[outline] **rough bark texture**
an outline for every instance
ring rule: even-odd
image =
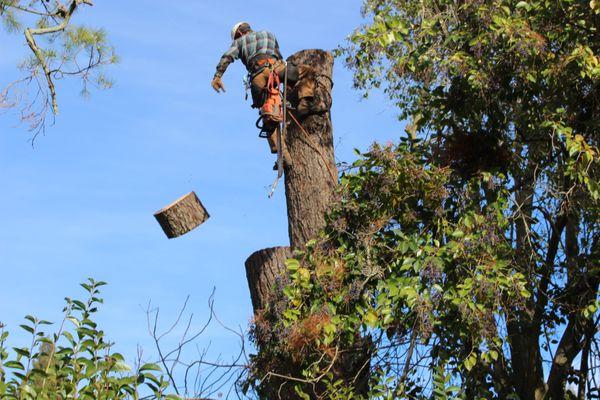
[[[285,260],[293,256],[290,247],[274,247],[257,251],[248,258],[245,263],[246,273],[254,311],[256,312],[263,309],[268,302],[269,297],[277,286],[278,280],[282,279],[286,274]]]
[[[209,214],[200,201],[195,193],[191,192],[172,203],[154,214],[154,216],[169,239],[178,237],[186,233],[199,226],[209,218]]]
[[[309,65],[317,72],[314,97],[305,100],[310,113],[305,118],[295,115],[297,123],[290,117],[285,141],[290,160],[284,166],[289,235],[292,248],[300,248],[309,240],[314,237],[325,224],[325,214],[333,198],[338,175],[334,157],[332,125],[330,116],[333,60],[331,53],[321,50],[304,50],[291,56],[287,61],[299,65]]]
[[[282,298],[279,282],[287,282],[288,276],[284,264],[285,259],[291,257],[293,249],[300,249],[326,225],[325,215],[334,200],[338,177],[334,156],[332,126],[330,117],[333,59],[331,53],[321,50],[304,50],[290,57],[287,61],[301,67],[300,78],[288,96],[294,110],[288,119],[284,150],[285,158],[284,168],[290,247],[280,247],[261,250],[250,256],[246,262],[246,271],[255,314],[269,304],[269,309],[279,309],[277,299]],[[340,354],[331,371],[336,378],[355,386],[357,394],[366,394],[368,390],[368,373],[371,354],[368,340],[356,337],[358,345],[354,348],[341,349]],[[298,381],[290,380],[282,376],[301,377],[302,366],[284,354],[274,355],[271,363],[277,375],[271,376],[260,386],[260,398],[271,399],[299,399],[293,388]],[[321,383],[304,386],[311,399],[321,398],[326,389]],[[261,338],[257,334],[257,346],[261,352]]]
[[[298,90],[290,92],[290,98],[295,108],[301,100],[308,114],[303,117],[296,115],[288,121],[288,127],[285,141],[286,151],[289,155],[289,161],[285,163],[285,183],[289,233],[291,248],[301,248],[325,226],[325,214],[333,199],[337,180],[337,171],[334,159],[332,127],[329,110],[332,103],[331,99],[333,59],[331,53],[321,50],[305,50],[291,56],[288,61],[297,65],[309,65],[314,74],[305,76],[314,86],[314,94],[309,98],[298,99]],[[287,273],[281,261],[291,256],[291,249],[279,247],[261,250],[250,256],[246,262],[247,277],[255,313],[267,303],[267,299],[278,275]]]

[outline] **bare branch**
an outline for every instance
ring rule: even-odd
[[[228,394],[234,390],[248,366],[247,356],[245,350],[245,333],[240,328],[239,332],[225,325],[218,317],[215,311],[214,288],[208,300],[209,315],[200,328],[191,332],[194,313],[184,318],[189,299],[189,295],[177,314],[174,322],[170,324],[166,330],[161,333],[159,327],[159,308],[152,309],[149,303],[146,311],[147,317],[148,330],[154,342],[159,358],[158,362],[162,365],[176,393],[182,396],[193,396],[193,398],[207,398],[212,396],[231,383]],[[220,355],[214,360],[206,360],[210,346],[210,342],[200,351],[199,349],[197,359],[188,362],[184,360],[188,347],[197,341],[206,331],[213,321],[217,321],[218,325],[235,336],[239,344],[239,350],[229,363],[222,361]],[[163,342],[180,327],[184,329],[173,349],[164,349]],[[182,381],[178,382],[179,377]]]

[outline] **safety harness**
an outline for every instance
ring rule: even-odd
[[[283,112],[282,99],[280,91],[281,82],[278,75],[275,71],[275,66],[276,60],[270,57],[257,60],[254,64],[253,72],[249,77],[248,82],[250,86],[254,78],[268,69],[269,73],[266,87],[263,94],[263,101],[259,111],[259,117],[256,123],[257,128],[260,129],[259,136],[265,138],[272,134],[276,127],[283,119]]]
[[[283,120],[282,105],[282,101],[280,91],[280,87],[281,83],[278,75],[273,69],[269,74],[264,103],[261,108],[260,112],[264,119],[267,119],[271,122],[279,123]]]
[[[260,108],[260,115],[255,125],[260,129],[259,137],[268,138],[273,134],[277,134],[277,176],[271,187],[269,198],[272,197],[283,174],[283,142],[287,128],[287,113],[288,65],[283,61],[285,66],[284,73],[284,90],[283,95],[280,90],[281,82],[279,76],[275,70],[275,66],[276,60],[269,58],[264,58],[259,60],[254,64],[255,72],[249,75],[247,81],[247,87],[251,85],[252,80],[259,74],[263,73],[265,69],[269,69],[269,74],[266,87],[263,94],[263,104]],[[298,126],[306,138],[313,149],[318,153],[334,181],[336,180],[336,175],[317,146],[314,146],[311,138],[302,125],[292,114],[289,115]],[[333,87],[333,82],[328,76],[319,74],[319,77],[323,77],[327,78]],[[317,78],[316,85],[322,84]]]
[[[272,197],[279,181],[283,174],[283,143],[284,131],[286,128],[286,106],[287,78],[287,64],[283,61],[285,67],[284,74],[284,92],[282,96],[280,89],[282,83],[276,70],[276,64],[277,60],[269,57],[265,57],[256,61],[253,66],[254,72],[248,76],[248,87],[255,77],[268,69],[269,73],[266,86],[263,95],[263,102],[259,112],[259,117],[255,124],[259,130],[260,128],[259,137],[267,138],[272,140],[271,135],[277,134],[276,146],[277,144],[277,176],[272,186],[268,197]]]
[[[286,62],[284,73],[284,90],[283,95],[282,118],[281,124],[277,130],[278,139],[277,142],[277,176],[274,182],[271,186],[271,190],[268,196],[270,198],[272,197],[283,174],[283,142],[284,138],[287,128],[287,104],[288,72],[288,67]],[[279,79],[277,75],[273,70],[270,74],[274,74],[277,78],[278,81]],[[279,85],[277,88],[279,89]]]

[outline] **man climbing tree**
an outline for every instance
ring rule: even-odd
[[[282,110],[279,89],[280,83],[284,81],[285,77],[286,64],[283,60],[276,37],[269,31],[253,31],[248,23],[240,22],[235,25],[231,31],[232,45],[223,55],[216,68],[216,72],[211,84],[214,90],[218,92],[225,92],[225,88],[221,78],[229,65],[239,58],[247,68],[253,104],[252,108],[260,108],[260,117],[263,123],[262,132],[266,134],[272,153],[277,153],[277,135],[273,134],[282,119]]]

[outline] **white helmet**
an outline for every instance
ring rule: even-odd
[[[232,40],[235,40],[235,37],[238,32],[239,29],[243,24],[250,25],[246,22],[240,22],[236,24],[235,24],[231,31],[231,36]]]

